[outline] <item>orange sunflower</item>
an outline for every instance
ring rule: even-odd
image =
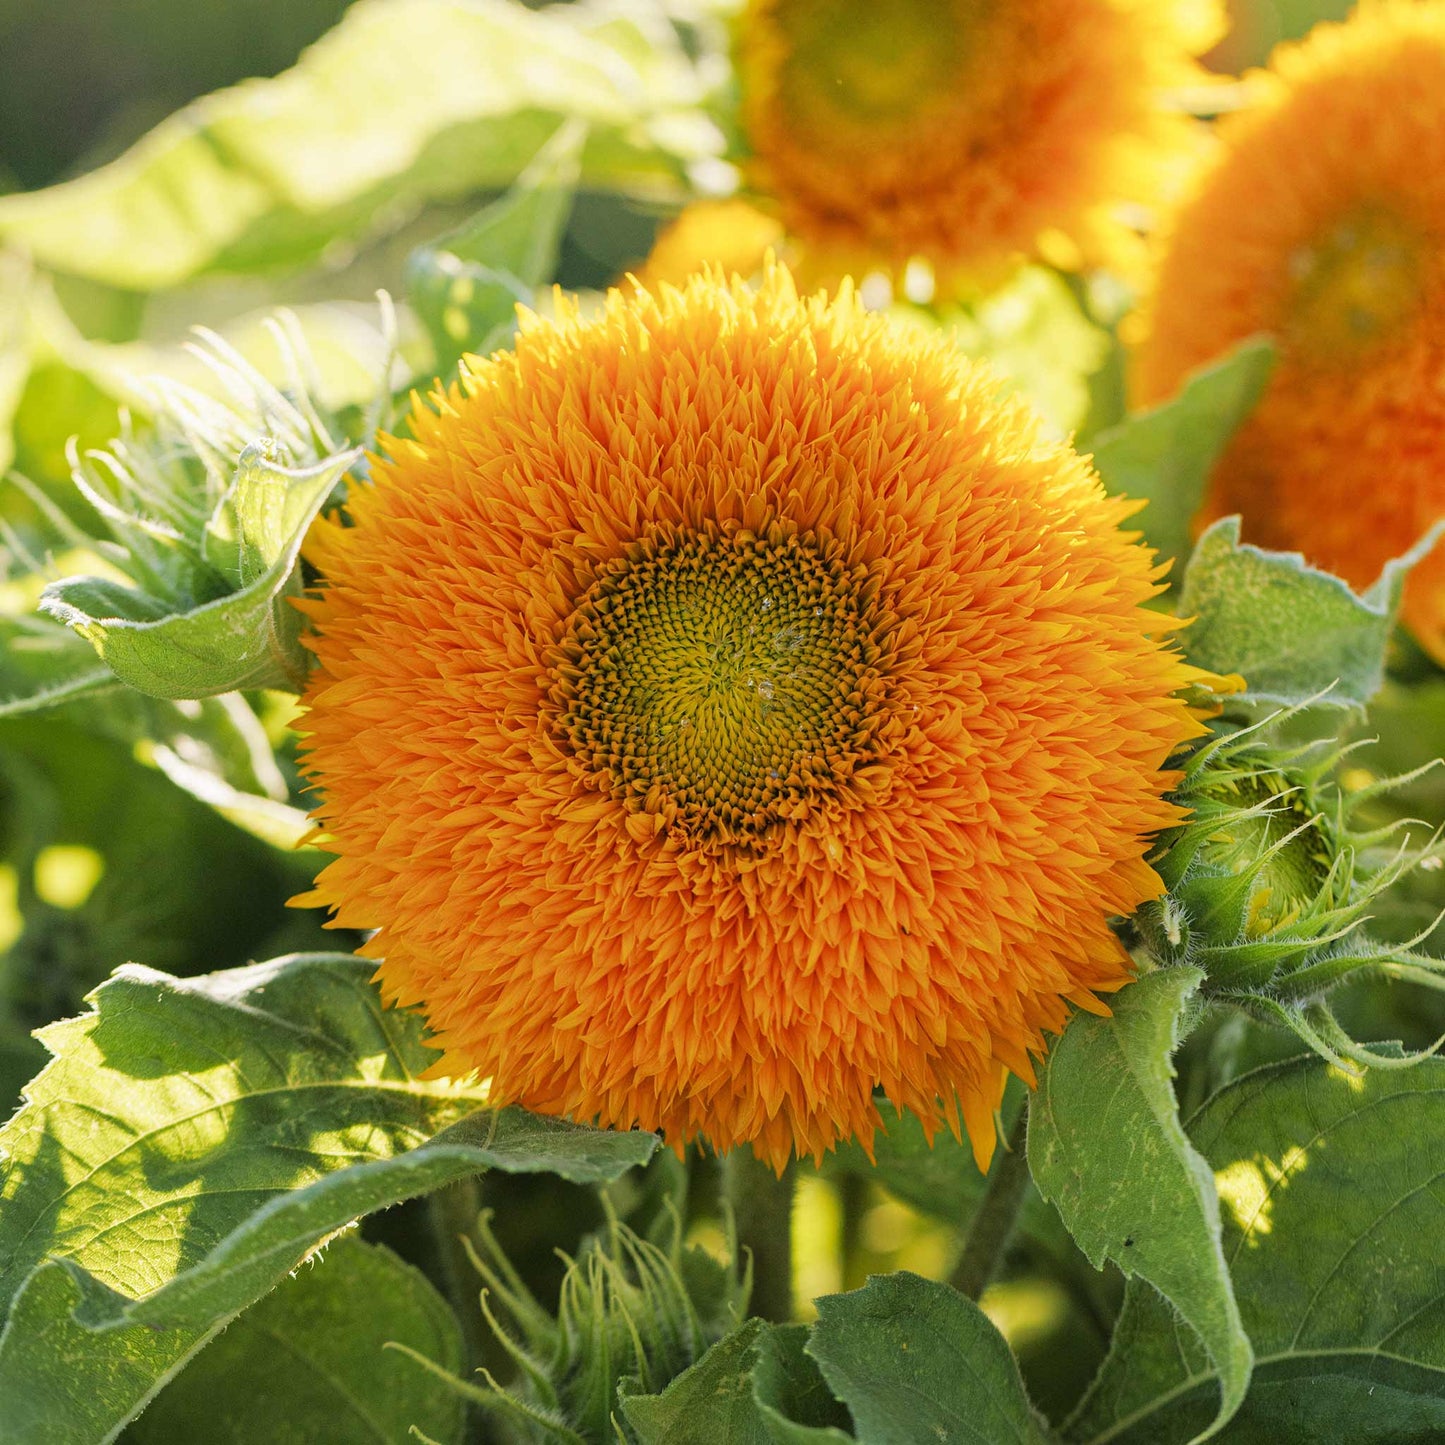
[[[1445,3],[1388,0],[1363,7],[1346,24],[1319,26],[1304,42],[1279,49],[1268,72],[1254,77],[1261,102],[1223,123],[1221,154],[1175,217],[1135,375],[1138,398],[1147,404],[1171,394],[1190,371],[1249,334],[1268,331],[1278,339],[1280,359],[1262,403],[1215,468],[1205,515],[1243,512],[1247,536],[1262,545],[1294,549],[1360,587],[1374,581],[1386,561],[1406,551],[1445,511]],[[1425,646],[1445,661],[1445,551],[1438,549],[1410,576],[1403,613]]]
[[[1194,140],[1191,121],[1164,101],[1164,93],[1206,79],[1193,60],[1223,32],[1223,13],[1216,0],[816,0],[750,0],[739,25],[738,66],[750,179],[761,195],[773,197],[789,230],[843,271],[901,267],[916,256],[929,262],[946,288],[1034,256],[1072,268],[1086,262],[1128,265],[1140,209],[1152,205]]]
[[[1161,891],[1143,855],[1153,832],[1177,820],[1165,759],[1200,728],[1174,693],[1199,677],[1162,638],[1153,557],[1119,526],[1131,510],[984,370],[937,341],[866,315],[850,293],[801,300],[787,271],[771,264],[757,292],[709,273],[676,290],[613,292],[597,316],[526,317],[514,351],[473,363],[462,387],[436,393],[350,501],[351,526],[322,522],[309,549],[327,581],[309,604],[317,664],[305,696],[305,761],[332,861],[311,896],[346,926],[380,930],[367,945],[389,1000],[425,1007],[444,1071],[490,1074],[496,1097],[542,1111],[754,1147],[773,1164],[875,1131],[874,1086],[930,1122],[964,1123],[984,1164],[1006,1069],[1027,1077],[1047,1031],[1129,978],[1129,962],[1105,921]]]

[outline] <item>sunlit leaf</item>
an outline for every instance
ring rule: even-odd
[[[947,316],[947,324],[963,352],[986,358],[1029,398],[1061,436],[1075,430],[1084,420],[1090,401],[1088,378],[1107,357],[1108,336],[1085,315],[1066,283],[1056,272],[1037,266],[1024,267],[1004,286],[964,310]]]
[[[407,297],[432,336],[438,373],[448,375],[465,352],[485,356],[505,342],[514,328],[517,304],[530,302],[535,288],[552,279],[579,172],[585,128],[573,122],[563,126],[533,160],[511,191],[459,228],[414,252],[407,264]]]
[[[1200,510],[1209,474],[1231,437],[1259,400],[1272,370],[1276,350],[1267,339],[1255,338],[1242,344],[1225,358],[1191,375],[1179,395],[1158,407],[1136,414],[1093,440],[1094,463],[1109,490],[1148,503],[1136,521],[1149,545],[1158,550],[1160,560],[1176,559],[1175,575],[1191,554],[1193,520]]]
[[[1377,1070],[1350,1078],[1312,1056],[1256,1070],[1226,1087],[1190,1122],[1189,1134],[1212,1170],[1223,1202],[1224,1249],[1256,1356],[1254,1382],[1226,1438],[1247,1445],[1336,1440],[1379,1445],[1424,1445],[1445,1436],[1445,1315],[1441,1306],[1439,1248],[1445,1217],[1439,1181],[1445,1171],[1445,1063],[1431,1059],[1407,1070]],[[1213,1367],[1156,1293],[1132,1280],[1109,1359],[1066,1432],[1071,1441],[1101,1445],[1185,1445],[1209,1422],[1217,1389]]]
[[[639,3],[619,15],[563,6],[539,13],[501,0],[363,0],[291,70],[273,80],[253,81],[200,100],[169,119],[109,166],[45,190],[0,198],[0,237],[50,268],[137,290],[166,288],[204,271],[261,269],[311,260],[336,238],[360,235],[426,198],[455,198],[508,185],[564,116],[576,116],[590,127],[581,176],[592,185],[675,186],[687,162],[719,153],[722,136],[703,112],[704,84],[657,6]]]
[[[1112,1258],[1126,1274],[1150,1280],[1198,1334],[1215,1364],[1219,1392],[1212,1404],[1218,1429],[1237,1410],[1249,1383],[1252,1355],[1220,1244],[1219,1206],[1210,1172],[1191,1145],[1178,1118],[1171,1063],[1181,1011],[1203,978],[1197,969],[1157,970],[1127,987],[1111,1001],[1112,1017],[1078,1013],[1048,1054],[1030,1110],[1028,1160],[1039,1190],[1056,1206],[1081,1249],[1097,1267]]]
[[[26,323],[26,296],[30,271],[20,257],[0,253],[0,477],[8,470],[14,458],[14,445],[11,426],[28,375],[30,359]]]
[[[62,1439],[80,1445],[109,1438],[217,1329],[268,1291],[329,1234],[360,1215],[491,1167],[599,1183],[646,1159],[657,1145],[653,1135],[604,1133],[512,1110],[476,1113],[485,1092],[473,1083],[423,1082],[416,1075],[433,1060],[415,1015],[383,1010],[363,960],[337,955],[300,955],[190,981],[128,966],[94,994],[95,1012],[48,1028],[42,1038],[57,1057],[28,1090],[28,1103],[0,1133],[0,1307],[9,1311],[0,1342],[0,1389],[16,1441]]]

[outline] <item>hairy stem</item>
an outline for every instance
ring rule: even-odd
[[[468,1376],[485,1361],[487,1332],[479,1301],[482,1283],[468,1257],[462,1242],[464,1236],[474,1240],[477,1220],[481,1210],[481,1192],[478,1178],[463,1178],[443,1187],[428,1197],[426,1203],[437,1263],[437,1272],[444,1294],[457,1316],[461,1328],[467,1360],[465,1372]]]
[[[754,1274],[750,1313],[770,1322],[786,1322],[792,1317],[792,1260],[791,1231],[795,1168],[791,1160],[780,1178],[746,1146],[733,1149],[723,1159],[724,1192],[733,1210],[740,1246],[751,1251]]]
[[[998,1270],[1015,1225],[1030,1178],[1026,1154],[1027,1104],[1025,1100],[989,1175],[983,1198],[969,1226],[961,1255],[948,1281],[951,1285],[972,1300],[978,1300]]]

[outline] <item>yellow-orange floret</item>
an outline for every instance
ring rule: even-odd
[[[874,1086],[928,1122],[964,1123],[985,1162],[1006,1069],[1028,1078],[1047,1031],[1129,978],[1129,962],[1107,923],[1161,890],[1143,856],[1155,831],[1176,821],[1167,758],[1201,729],[1175,694],[1198,677],[1163,638],[1153,557],[1119,526],[1132,510],[982,369],[938,340],[866,315],[851,295],[800,299],[786,270],[770,265],[757,292],[709,273],[676,290],[614,292],[596,316],[526,317],[514,351],[473,363],[462,387],[436,394],[349,501],[350,525],[323,522],[308,545],[326,585],[308,604],[318,662],[304,698],[305,761],[331,861],[312,896],[347,926],[368,929],[387,998],[424,1007],[448,1071],[490,1074],[496,1097],[542,1111],[754,1147],[775,1164],[875,1130]]]
[[[1224,28],[1218,0],[862,0],[750,0],[738,28],[738,64],[750,183],[775,201],[790,232],[841,270],[898,269],[915,256],[929,262],[947,289],[1034,256],[1064,265],[1133,263],[1141,212],[1153,207],[1195,145],[1191,124],[1167,96],[1204,78],[1194,59]]]
[[[1388,560],[1405,552],[1445,513],[1445,3],[1389,0],[1363,6],[1349,22],[1318,27],[1304,42],[1278,50],[1268,71],[1250,78],[1259,103],[1223,123],[1221,152],[1174,219],[1134,377],[1139,400],[1152,403],[1172,393],[1190,371],[1253,332],[1271,333],[1281,353],[1266,396],[1216,467],[1205,516],[1242,512],[1246,538],[1266,546],[1296,549],[1360,587],[1372,583]],[[1407,582],[1403,614],[1424,645],[1445,661],[1445,552],[1437,548]]]

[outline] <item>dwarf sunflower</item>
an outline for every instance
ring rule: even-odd
[[[1134,379],[1142,402],[1168,396],[1188,372],[1252,332],[1274,333],[1281,356],[1264,399],[1215,469],[1206,515],[1242,512],[1252,541],[1299,551],[1362,587],[1445,513],[1445,3],[1387,0],[1276,52],[1268,72],[1254,78],[1261,101],[1223,123],[1221,153],[1175,217]],[[1404,615],[1425,646],[1445,659],[1445,555],[1437,548],[1406,584]]]
[[[804,0],[751,0],[739,24],[738,56],[743,129],[752,153],[750,178],[760,192],[775,198],[786,224],[808,247],[836,255],[839,270],[900,267],[915,256],[929,261],[947,289],[958,274],[979,275],[1036,254],[1062,265],[1123,260],[1132,241],[1122,208],[1152,205],[1167,174],[1191,145],[1190,122],[1161,102],[1161,92],[1202,79],[1193,61],[1223,30],[1216,0]]]
[[[896,332],[851,297],[800,299],[786,270],[770,265],[757,292],[709,273],[676,290],[614,292],[596,317],[525,318],[514,351],[474,363],[461,388],[436,394],[350,502],[351,526],[321,523],[310,548],[326,586],[309,604],[318,664],[305,695],[305,757],[332,861],[308,900],[332,906],[341,925],[380,929],[367,946],[389,999],[424,1006],[447,1070],[490,1074],[497,1096],[538,1110],[754,1146],[773,1163],[875,1130],[874,1086],[929,1121],[963,1122],[986,1161],[1005,1069],[1023,1074],[1068,1010],[1126,982],[1130,965],[1106,923],[1161,889],[1143,857],[1150,835],[1177,820],[1165,759],[1200,728],[1174,693],[1198,677],[1161,638],[1152,556],[1119,526],[1130,510],[998,384],[937,339]]]

